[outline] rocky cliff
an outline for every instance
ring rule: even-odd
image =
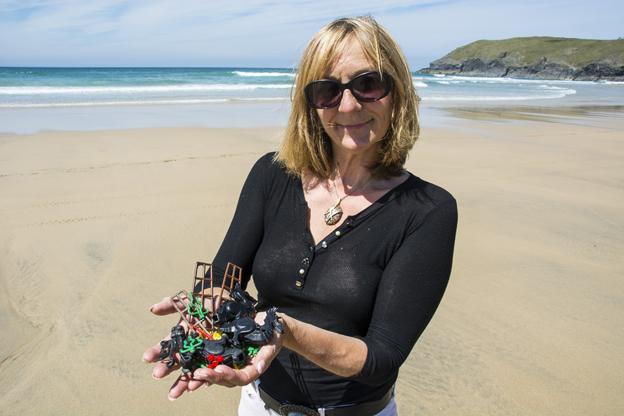
[[[420,69],[419,73],[430,73],[475,76],[581,80],[607,80],[624,81],[624,39],[610,40],[596,40],[544,37],[526,37],[501,40],[480,40],[458,48],[445,56],[431,63],[428,68]]]

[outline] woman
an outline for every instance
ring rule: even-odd
[[[268,414],[383,415],[397,414],[392,392],[399,368],[431,318],[443,294],[450,274],[457,216],[455,199],[447,192],[416,177],[402,169],[408,153],[418,136],[417,101],[410,72],[395,40],[371,18],[338,19],[322,29],[309,43],[299,66],[293,97],[293,107],[280,152],[266,155],[255,164],[243,188],[233,221],[214,262],[215,276],[220,276],[227,261],[243,266],[245,286],[252,273],[258,292],[260,310],[277,305],[286,332],[264,348],[249,366],[237,371],[223,366],[195,371],[192,378],[180,378],[169,392],[172,400],[205,384],[244,385],[238,414]],[[156,315],[172,312],[169,298],[151,308]],[[157,361],[158,346],[146,351],[145,360]],[[156,364],[154,375],[161,378],[169,371],[161,364]]]

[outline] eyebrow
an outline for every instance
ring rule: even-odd
[[[370,72],[374,72],[377,70],[373,68],[365,68],[356,71],[350,74],[349,75],[349,80],[351,80],[357,76],[364,73]],[[333,76],[329,75],[329,76],[324,77],[324,79],[329,79],[341,82],[340,80]]]

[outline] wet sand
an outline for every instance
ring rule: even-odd
[[[153,317],[147,310],[152,303],[191,284],[195,260],[211,260],[229,224],[242,182],[255,159],[278,146],[280,128],[230,129],[162,128],[89,132],[47,132],[22,136],[7,134],[0,136],[0,317],[0,414],[107,414],[166,415],[209,410],[214,415],[235,414],[239,390],[212,387],[169,403],[167,399],[169,380],[153,381],[150,367],[139,360],[144,349],[169,330],[175,319]],[[448,189],[458,198],[460,217],[453,276],[440,308],[401,371],[397,389],[400,415],[554,415],[621,414],[624,410],[624,291],[622,254],[624,247],[624,125],[617,116],[603,124],[592,115],[572,114],[572,124],[547,113],[539,120],[506,116],[493,118],[480,115],[455,120],[447,127],[425,128],[406,166],[413,173]]]

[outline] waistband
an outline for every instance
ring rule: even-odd
[[[392,388],[380,399],[373,401],[346,406],[332,407],[317,409],[311,408],[304,406],[292,404],[282,403],[271,396],[258,385],[259,395],[266,405],[281,416],[297,416],[301,415],[310,416],[372,416],[382,411],[388,404],[392,398],[394,388]]]

